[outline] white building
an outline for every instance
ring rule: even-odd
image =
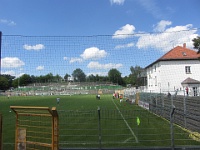
[[[179,46],[176,47],[171,50],[165,54],[160,58],[146,67],[147,85],[147,90],[156,93],[163,92],[165,93],[169,92],[173,92],[177,90],[179,91],[178,94],[183,95],[184,93],[185,88],[188,87],[190,96],[195,96],[200,95],[200,54],[197,54],[197,52],[193,50],[186,48],[186,44],[184,44],[183,47]]]
[[[74,77],[70,77],[72,76],[68,77],[68,79],[66,79],[70,82],[73,82],[74,81]]]

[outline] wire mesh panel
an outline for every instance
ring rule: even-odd
[[[169,146],[171,142],[170,135],[170,126],[169,122],[165,121],[160,117],[156,117],[152,114],[147,111],[135,110],[101,110],[100,113],[96,110],[97,111],[59,111],[59,115],[61,119],[60,124],[60,140],[59,145],[61,149],[82,148],[82,149],[87,148],[135,148],[139,147],[164,146]]]
[[[59,140],[59,144],[60,148],[65,147],[73,148],[74,147],[78,148],[89,147],[99,147],[99,140],[98,120],[98,116],[97,111],[67,111],[61,110],[63,111],[58,111],[60,119],[59,126],[59,135],[60,133]]]
[[[36,147],[41,147],[38,149],[41,149],[47,147],[51,147],[51,136],[52,138],[51,126],[52,120],[50,115],[49,117],[43,116],[32,116],[30,120],[30,116],[19,116],[18,119],[18,132],[17,130],[19,142],[18,145],[26,145],[27,149],[33,148]],[[38,144],[40,143],[50,143],[48,144]],[[33,142],[30,141],[35,141]],[[24,138],[24,142],[23,140]],[[25,140],[26,138],[26,142]],[[22,139],[22,143],[21,141]],[[20,144],[21,143],[23,144]]]
[[[16,114],[16,127],[15,146],[15,150],[29,150],[34,149],[51,150],[55,150],[59,149],[56,147],[55,149],[54,144],[59,140],[57,139],[54,140],[54,121],[53,114],[49,108],[47,107],[37,107],[15,106],[11,106],[11,108]]]
[[[104,122],[104,124],[110,124],[106,128],[102,129],[102,138],[104,142],[106,147],[110,147],[111,145],[114,147],[125,147],[129,148],[144,147],[150,147],[154,145],[161,146],[160,142],[165,142],[165,146],[170,145],[170,136],[169,123],[168,123],[164,121],[160,118],[154,116],[147,111],[143,111],[136,109],[138,110],[114,110],[110,112],[105,111],[101,112],[104,117],[102,117],[102,122]],[[155,127],[160,127],[158,131],[158,128]],[[109,132],[112,131],[111,133]]]
[[[173,104],[175,108],[174,117],[174,122],[176,127],[178,127],[174,133],[175,138],[174,139],[176,145],[180,145],[181,142],[189,142],[193,143],[193,140],[200,141],[200,137],[199,132],[200,132],[200,128],[199,124],[200,120],[199,115],[200,117],[199,110],[199,98],[197,97],[179,96],[174,95],[170,96],[164,94],[146,93],[141,93],[140,96],[140,100],[148,102],[150,107],[149,110],[153,113],[159,116],[168,120],[170,120],[170,115],[169,115]],[[182,132],[183,129],[186,132]],[[188,140],[187,137],[191,137]]]

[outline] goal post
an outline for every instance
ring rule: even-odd
[[[10,106],[11,109],[15,112],[16,116],[15,138],[15,150],[36,149],[41,149],[58,150],[58,122],[58,114],[55,106],[51,109],[48,107],[42,107],[22,106]]]

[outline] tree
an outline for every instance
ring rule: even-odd
[[[56,82],[57,80],[58,82],[62,80],[63,78],[59,75],[58,74],[54,77]]]
[[[131,78],[129,76],[125,76],[123,79],[126,84],[131,84]]]
[[[109,81],[109,80],[108,76],[99,76],[97,73],[95,76],[92,74],[88,76],[87,75],[86,81],[89,82],[105,82]]]
[[[64,77],[65,81],[68,81],[68,77],[72,77],[70,75],[66,73]]]
[[[120,85],[122,85],[124,83],[122,77],[121,78],[121,73],[116,69],[111,69],[110,71],[109,69],[108,76],[110,81],[114,83],[116,83]]]
[[[84,72],[79,68],[77,68],[77,69],[73,71],[72,76],[73,76],[75,81],[83,82],[86,81],[86,76]]]
[[[89,82],[95,82],[96,81],[96,77],[92,74],[90,75],[85,79]]]
[[[18,85],[19,83],[19,78],[17,78],[12,81],[12,85],[15,89],[16,88],[20,85]]]
[[[31,75],[31,77],[32,83],[36,83],[37,81],[37,77],[33,75]]]
[[[135,67],[131,66],[130,68],[131,74],[129,76],[130,80],[130,84],[134,85],[135,86],[139,86],[143,85],[142,81],[144,81],[140,78],[142,78],[141,73],[142,73],[144,69],[139,66],[136,65]]]
[[[27,85],[31,83],[32,83],[32,79],[30,75],[26,74],[25,74],[21,76],[20,79],[20,85],[26,86]]]
[[[0,76],[0,90],[7,90],[9,87],[9,82],[7,78],[2,76]]]
[[[44,76],[46,82],[50,82],[53,81],[54,77],[52,73],[50,73]]]
[[[99,82],[100,81],[100,77],[97,73],[95,77],[96,82]]]
[[[8,80],[9,86],[9,88],[12,87],[12,82],[15,77],[16,76],[12,76],[8,74],[4,74],[0,75],[0,76],[4,77]]]
[[[199,55],[200,51],[200,36],[197,36],[197,38],[195,38],[191,41],[193,41],[193,44],[194,48],[198,50],[197,54],[198,53]]]

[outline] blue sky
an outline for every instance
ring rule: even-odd
[[[137,65],[144,67],[156,60],[169,50],[178,45],[182,45],[186,43],[188,48],[192,48],[192,39],[199,35],[200,21],[199,16],[200,12],[199,8],[200,4],[200,0],[58,0],[20,0],[16,1],[12,0],[0,0],[0,30],[3,34],[2,40],[1,73],[19,76],[25,73],[32,75],[45,75],[49,73],[57,74],[64,76],[66,73],[71,74],[76,68],[80,68],[84,71],[86,75],[93,74],[106,75],[109,70],[113,68],[117,69],[125,76],[130,74],[130,67]],[[16,36],[8,36],[10,35],[18,35]]]

